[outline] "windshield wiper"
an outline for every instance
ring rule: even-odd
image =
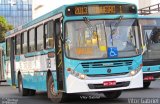
[[[119,25],[120,24],[123,17],[124,16],[121,16],[117,19],[119,20],[116,24],[115,22],[114,28],[115,26],[114,30],[112,27],[113,27],[111,23],[110,24],[111,35],[111,39],[112,45],[113,47],[113,36],[116,32]]]
[[[93,28],[92,24],[91,24],[89,19],[87,17],[83,17],[84,19],[84,21],[87,26],[93,35],[93,31],[94,32]]]
[[[97,39],[97,44],[99,48],[99,38],[97,32],[97,28],[96,26],[94,31],[94,28],[90,21],[87,17],[83,17],[84,19],[85,24],[86,24],[90,31],[91,32],[90,37],[90,38]]]
[[[118,19],[119,21],[115,24],[114,28],[115,27],[116,30],[117,28],[121,22],[121,21],[123,17],[124,16],[120,16]]]

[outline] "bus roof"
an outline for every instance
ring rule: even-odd
[[[15,28],[15,29],[8,32],[5,34],[8,36],[21,30],[29,27],[33,25],[38,23],[39,22],[47,19],[57,14],[62,13],[64,14],[65,13],[65,9],[69,6],[82,5],[91,4],[89,5],[100,4],[131,4],[136,5],[132,3],[123,2],[111,1],[96,1],[94,2],[82,2],[66,5],[60,6],[59,8],[52,10],[52,11],[41,16],[23,25],[18,27],[19,28]]]

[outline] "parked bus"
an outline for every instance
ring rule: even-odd
[[[143,55],[143,76],[144,84],[144,88],[148,88],[150,86],[151,82],[151,81],[155,81],[155,80],[160,78],[160,53],[159,55],[160,51],[160,19],[159,17],[147,16],[139,16],[140,20],[139,21],[141,28],[143,36],[142,39],[143,47],[145,51]]]
[[[5,72],[6,74],[5,67],[5,48],[6,50],[5,45],[6,47],[5,42],[1,42],[3,43],[0,43],[0,85],[2,81],[3,82],[6,82],[6,77],[5,74],[6,76]]]
[[[125,89],[130,89],[143,87],[142,59],[140,37],[141,37],[139,29],[137,9],[136,5],[128,3],[104,1],[106,2],[88,2],[62,6],[16,29],[9,32],[6,38],[6,50],[7,60],[6,58],[7,81],[12,85],[17,85],[20,93],[24,96],[30,95],[34,95],[36,91],[46,91],[50,99],[54,102],[62,102],[68,93],[94,92],[101,92],[108,98],[117,98],[121,95],[121,91]]]

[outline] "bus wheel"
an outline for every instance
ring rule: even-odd
[[[52,76],[50,76],[48,80],[48,89],[47,90],[48,98],[50,98],[52,102],[57,103],[63,102],[64,101],[64,97],[65,93],[61,92],[56,93],[54,90],[54,84]]]
[[[149,88],[149,87],[151,83],[151,81],[147,82],[143,82],[143,88]]]
[[[121,95],[122,91],[108,91],[110,92],[105,92],[103,93],[107,99],[115,99],[119,97]]]
[[[23,87],[22,76],[20,74],[18,77],[18,85],[19,93],[23,96],[28,96],[29,94],[29,90],[24,88]]]

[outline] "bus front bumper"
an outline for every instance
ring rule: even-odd
[[[143,74],[141,69],[135,76],[122,77],[118,76],[101,78],[102,77],[96,78],[83,80],[75,77],[71,75],[70,74],[66,80],[66,87],[67,93],[72,93],[89,92],[101,92],[108,91],[121,90],[130,89],[139,88],[143,87]],[[103,85],[104,82],[108,82],[109,81],[116,81],[116,85],[115,86],[111,86],[107,87]]]
[[[146,81],[151,81],[160,80],[160,71],[156,71],[152,72],[143,72],[143,79],[146,83]],[[153,77],[153,79],[149,80],[144,80],[148,77]]]

